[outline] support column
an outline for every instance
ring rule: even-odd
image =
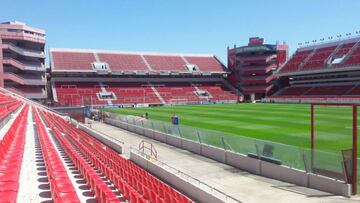
[[[310,170],[311,172],[314,165],[314,104],[311,104],[311,166]]]
[[[352,177],[353,175],[352,193],[354,196],[357,192],[357,105],[353,105],[353,141],[352,158]]]

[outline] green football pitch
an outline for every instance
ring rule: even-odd
[[[179,118],[180,124],[183,125],[212,130],[248,137],[301,147],[310,148],[310,138],[311,126],[310,121],[311,117],[310,110],[310,105],[302,104],[266,104],[262,103],[252,104],[244,103],[242,104],[225,104],[203,105],[166,106],[158,107],[130,108],[108,109],[108,111],[124,115],[131,115],[140,116],[147,112],[150,120],[158,120],[167,122],[171,122],[171,116],[175,113]],[[339,152],[342,149],[347,149],[351,147],[352,137],[352,111],[351,107],[331,107],[319,106],[315,108],[315,143],[317,149],[333,151]],[[360,154],[360,148],[357,153]]]
[[[267,142],[274,147],[274,157],[282,160],[283,164],[300,169],[305,169],[303,156],[308,157],[306,162],[309,164],[311,135],[311,120],[310,105],[304,104],[269,104],[259,103],[255,104],[244,103],[240,104],[189,105],[177,106],[148,107],[140,108],[129,108],[107,109],[107,111],[123,115],[129,115],[140,116],[148,113],[150,121],[164,121],[170,124],[172,115],[175,114],[179,117],[180,124],[185,130],[188,126],[192,126],[182,136],[189,139],[193,139],[194,127],[200,129],[205,129],[204,132],[208,135],[201,138],[203,142],[215,146],[222,147],[219,137],[223,136],[233,151],[244,153],[256,153],[255,149],[257,145],[264,147]],[[334,171],[343,172],[341,161],[341,150],[346,149],[350,149],[352,145],[352,108],[348,106],[315,106],[315,148],[321,151],[315,152],[314,159],[317,167],[328,169]],[[358,180],[358,194],[360,191],[360,177]],[[358,160],[358,172],[360,175],[360,160]],[[260,141],[252,142],[249,138],[255,138]],[[357,153],[360,155],[360,146]],[[360,144],[359,138],[357,143]]]

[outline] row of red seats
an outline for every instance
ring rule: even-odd
[[[337,51],[335,55],[339,57],[341,57],[348,53],[348,52],[355,44],[355,42],[351,43],[349,43],[344,45]]]
[[[169,84],[163,85],[165,84],[158,83],[153,85],[157,85],[156,89],[161,96],[165,101],[165,102],[170,103],[183,100],[183,101],[188,102],[192,102],[199,101],[203,100],[196,96],[197,95],[193,92],[197,90],[189,84],[191,83],[179,83]]]
[[[42,122],[38,114],[33,107],[34,116],[36,124],[36,128],[40,141],[41,148],[44,158],[44,160],[50,185],[52,199],[53,199],[54,203],[61,202],[70,202],[75,203],[80,201],[76,193],[76,191],[67,173],[67,171],[50,139]]]
[[[0,121],[2,120],[16,109],[21,106],[22,102],[18,101],[10,103],[9,104],[0,106]]]
[[[206,56],[192,56],[170,55],[165,55],[157,54],[155,55],[135,53],[131,54],[125,53],[107,53],[101,52],[95,53],[92,51],[86,52],[64,51],[51,51],[53,65],[52,69],[65,70],[93,70],[91,64],[96,61],[95,54],[99,57],[100,61],[107,63],[112,71],[149,71],[147,64],[155,71],[176,71],[183,72],[187,71],[186,64],[196,64],[200,71],[213,72],[223,72],[224,70],[222,65],[215,57],[210,55]]]
[[[54,67],[51,68],[53,69],[82,70],[92,70],[91,62],[92,63],[96,61],[94,54],[91,52],[87,53],[73,52],[59,52],[53,51],[52,53],[51,51],[52,57],[52,62],[54,63]]]
[[[78,135],[73,129],[67,127],[68,123],[62,123],[62,125],[58,125],[59,128],[62,128],[62,131],[66,133],[68,139],[75,147],[79,149],[89,162],[101,173],[106,176],[106,178],[112,182],[116,188],[124,195],[126,199],[130,200],[130,202],[139,203],[145,203],[146,201],[145,199],[141,198],[139,194],[135,191],[130,188],[126,183],[127,182],[122,181],[116,173],[97,156],[100,152],[100,147],[93,147],[94,142],[89,142],[92,144],[87,144],[87,140],[82,140],[84,139]],[[56,123],[62,122],[60,118],[52,117],[57,121]],[[121,184],[124,187],[120,187]]]
[[[354,87],[354,85],[345,85],[341,86],[323,86],[313,87],[307,92],[303,95],[343,95],[347,93],[348,91]]]
[[[224,71],[222,66],[218,60],[213,56],[186,56],[184,57],[187,62],[191,64],[196,64],[198,68],[199,66],[200,71],[219,72],[220,72]]]
[[[67,83],[67,85],[63,83],[56,83],[56,89],[58,100],[61,105],[75,106],[84,105],[108,105],[107,101],[100,101],[95,94],[102,91],[96,83]],[[116,99],[110,101],[115,105],[120,104],[147,103],[161,103],[158,97],[150,86],[146,83],[103,83],[107,92],[112,92],[116,95]],[[153,83],[154,87],[166,103],[187,102],[194,102],[205,101],[208,99],[199,97],[195,94],[196,88],[192,87],[189,82],[177,82],[172,83]],[[236,100],[238,97],[221,83],[212,83],[214,82],[206,83],[204,82],[197,88],[208,91],[213,96],[209,99],[213,101]],[[89,91],[91,93],[82,93],[83,90]],[[75,88],[67,88],[67,86],[73,86]]]
[[[61,118],[53,116],[52,120],[56,121],[59,126],[61,126],[73,143],[77,145],[83,152],[86,151],[87,157],[92,160],[94,164],[99,166],[98,168],[111,180],[114,182],[116,187],[132,202],[145,202],[145,200],[149,200],[153,202],[191,202],[188,198],[176,191],[172,188],[155,178],[145,171],[136,165],[120,156],[114,151],[108,148],[94,138],[91,137],[82,131],[77,129],[73,126],[68,124]],[[95,155],[98,159],[94,159],[91,155]],[[102,163],[95,163],[99,161]]]
[[[347,60],[345,61],[344,62],[345,65],[356,65],[360,64],[360,45],[357,45],[357,46],[353,53],[349,56]]]
[[[46,122],[49,127],[51,127],[56,136],[63,148],[66,153],[78,169],[80,173],[86,181],[86,183],[94,193],[96,198],[98,202],[103,203],[116,203],[120,201],[108,186],[102,179],[100,176],[94,169],[89,162],[82,157],[75,149],[71,143],[64,137],[62,133],[66,133],[62,127],[56,124],[53,120],[54,116],[48,113],[41,112],[42,116]]]
[[[98,53],[98,58],[99,56],[100,61],[104,61],[110,66],[112,71],[121,71],[123,70],[138,71],[140,70],[147,71],[149,70],[147,66],[140,55],[132,54],[126,54],[106,53]]]
[[[30,106],[26,105],[12,124],[8,132],[4,136],[0,143],[0,202],[6,202],[11,203],[16,202],[19,184],[19,179],[22,161],[23,156],[24,152],[25,139],[27,126],[27,119],[29,107]]]
[[[322,68],[325,66],[325,61],[333,52],[337,47],[337,45],[335,46],[327,47],[318,49],[315,53],[306,63],[303,67],[302,70],[310,70]]]
[[[298,51],[292,56],[281,70],[281,72],[294,72],[304,70],[310,70],[326,68],[327,66],[326,61],[333,53],[337,57],[342,57],[349,53],[349,52],[353,47],[356,43],[352,42],[341,45],[337,45],[316,49],[315,52],[304,65],[301,70],[299,70],[300,66],[314,49],[303,51]],[[360,46],[357,46],[352,54],[347,57],[347,59],[338,64],[334,65],[337,67],[344,67],[349,66],[356,65],[360,64]],[[335,53],[334,52],[338,46],[341,46]]]
[[[214,101],[237,100],[237,95],[225,86],[224,84],[220,83],[199,83],[198,89],[208,91],[212,97],[211,100]]]
[[[173,56],[153,55],[144,55],[144,57],[153,70],[163,70],[176,71],[183,72],[187,71],[185,65],[187,64],[186,63],[182,58],[181,56]]]
[[[103,148],[102,144],[92,142],[88,139],[86,139],[90,137],[81,137],[81,139],[74,134],[71,136],[73,142],[80,148],[84,151],[87,151],[87,157],[89,157],[97,168],[99,168],[108,178],[114,182],[116,187],[124,194],[125,198],[129,199],[131,202],[144,203],[148,200],[152,202],[160,203],[169,202],[179,202],[175,199],[171,199],[169,194],[169,199],[165,199],[161,194],[164,194],[164,191],[158,189],[157,185],[155,183],[154,185],[150,184],[151,182],[147,185],[151,185],[153,186],[149,188],[149,187],[142,184],[138,179],[143,176],[131,174],[129,172],[130,169],[126,170],[121,167],[116,167],[116,162],[112,159],[108,158],[106,152],[98,150]],[[95,158],[88,152],[92,152],[98,158]],[[149,189],[154,188],[153,190]],[[82,142],[78,141],[81,140]]]
[[[281,72],[294,72],[298,70],[299,69],[299,65],[306,59],[313,50],[309,50],[305,51],[296,51],[294,55],[292,56],[281,70]]]
[[[294,95],[301,95],[308,91],[308,90],[313,87],[306,86],[304,87],[289,87],[282,92],[281,95],[289,95],[287,96]]]
[[[4,95],[0,93],[0,105],[4,105],[17,101],[17,100],[11,97]]]
[[[289,87],[282,92],[277,96],[282,96],[286,97],[286,96],[290,97],[305,96],[342,96],[344,97],[354,95],[360,95],[360,87],[356,85],[334,85],[332,86],[304,86],[296,87],[298,86],[293,87]]]

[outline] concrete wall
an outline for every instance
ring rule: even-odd
[[[155,131],[154,134],[153,140],[154,139],[161,142],[166,143],[167,138],[166,138],[168,135],[164,133]]]
[[[351,186],[350,184],[346,184],[342,181],[336,181],[330,178],[324,176],[313,174],[308,174],[308,177],[309,187],[335,194],[350,197],[351,195]]]
[[[182,138],[174,136],[167,136],[166,141],[167,144],[174,146],[178,148],[182,148]]]
[[[248,156],[230,151],[226,151],[223,149],[189,140],[149,129],[144,129],[136,131],[142,135],[159,141],[206,157],[232,166],[249,172],[255,174],[286,182],[292,183],[298,185],[312,188],[343,196],[349,196],[351,192],[351,185],[347,184],[344,182],[329,178],[308,173],[304,171],[292,168],[282,165],[278,165],[248,157]],[[105,123],[125,129],[130,125],[111,119],[105,119]],[[129,128],[134,129],[134,126]]]
[[[144,134],[141,134],[152,139],[154,139],[154,131],[149,129],[144,129]]]
[[[222,163],[225,163],[226,161],[226,154],[224,149],[222,149],[208,145],[204,144],[201,144],[201,155],[202,155],[211,159],[218,161]]]
[[[201,144],[196,142],[190,141],[192,140],[183,139],[182,142],[182,149],[184,149],[197,154],[201,154]]]
[[[292,168],[290,168],[286,166],[273,164],[268,162],[262,161],[261,160],[260,175],[271,178],[275,179],[280,180],[298,185],[306,187],[308,186],[308,174],[304,171]]]
[[[152,162],[146,159],[140,155],[133,152],[130,152],[130,158],[131,160],[157,177],[165,181],[170,185],[176,189],[180,191],[193,200],[197,202],[206,203],[224,203],[226,202],[212,194],[200,188],[200,187],[169,171],[156,164],[156,162]]]
[[[260,160],[251,158],[242,154],[236,153],[230,151],[226,151],[226,164],[230,165],[237,168],[247,171],[251,173],[259,175],[260,173],[260,166],[261,162]]]

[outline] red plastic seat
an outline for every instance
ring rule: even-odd
[[[18,191],[19,183],[15,181],[10,181],[6,182],[0,182],[0,191]]]
[[[76,193],[77,192],[68,192],[64,193],[60,192],[55,192],[55,196],[53,197],[54,203],[80,203],[80,202]]]
[[[16,203],[17,195],[17,191],[0,191],[0,203]]]

